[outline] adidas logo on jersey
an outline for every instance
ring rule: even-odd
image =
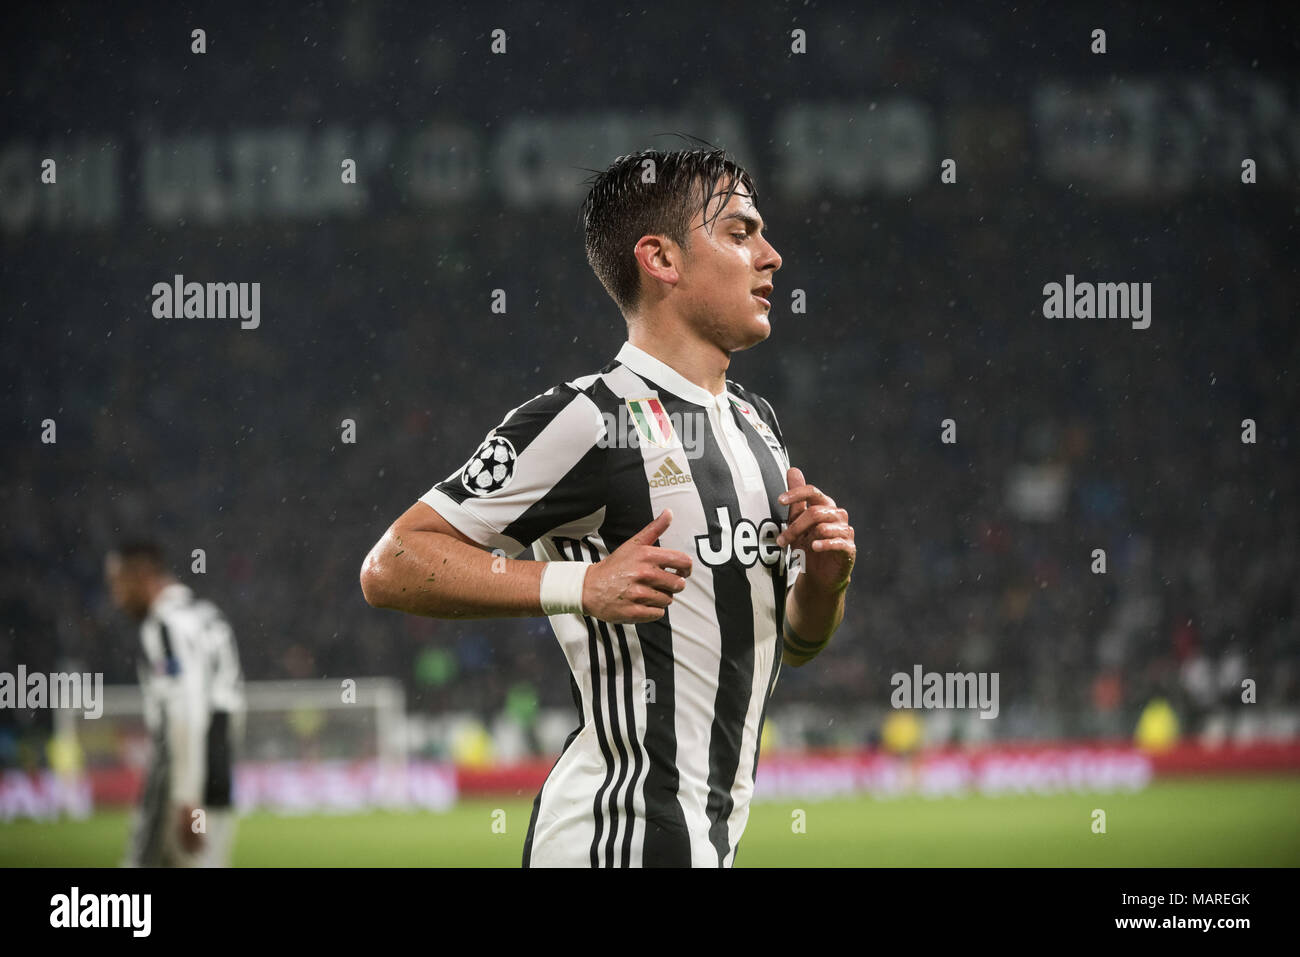
[[[652,488],[690,484],[694,481],[692,476],[682,471],[669,456],[665,462],[649,481],[648,485]]]

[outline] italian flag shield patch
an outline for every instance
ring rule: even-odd
[[[666,448],[671,447],[676,439],[672,424],[660,400],[656,397],[638,399],[627,399],[626,404],[631,414],[639,435],[642,440],[654,446]]]

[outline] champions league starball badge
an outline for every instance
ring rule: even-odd
[[[517,456],[512,443],[506,438],[499,436],[489,436],[461,471],[461,482],[465,489],[475,496],[486,496],[503,490],[513,478]]]

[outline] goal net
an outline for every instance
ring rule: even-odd
[[[377,677],[341,680],[245,682],[246,712],[234,723],[240,728],[235,773],[235,802],[242,809],[264,808],[285,811],[352,811],[378,807],[423,807],[441,810],[455,801],[455,770],[441,764],[408,761],[404,689],[396,679]],[[89,781],[94,807],[130,805],[139,793],[152,745],[139,688],[132,685],[104,687],[102,716],[92,719],[77,711],[60,711],[56,725],[63,755],[61,772],[83,776]]]

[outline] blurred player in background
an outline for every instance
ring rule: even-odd
[[[232,789],[233,753],[243,727],[242,677],[233,632],[218,608],[209,601],[196,598],[190,588],[174,579],[165,566],[160,548],[150,541],[125,544],[106,557],[105,570],[114,604],[140,624],[141,654],[139,672],[146,720],[153,737],[151,758],[127,854],[127,866],[228,866],[236,826]]]
[[[547,615],[568,660],[578,724],[538,795],[524,845],[524,866],[731,866],[747,822],[766,708],[782,662],[801,666],[825,648],[841,620],[856,548],[848,513],[791,467],[776,415],[768,401],[726,377],[732,355],[768,338],[773,278],[782,260],[765,235],[751,177],[720,149],[625,155],[595,178],[583,210],[588,260],[627,320],[628,341],[603,369],[555,387],[510,411],[464,465],[423,495],[371,550],[362,571],[362,587],[370,604],[441,618]],[[530,544],[536,561],[513,561]]]

